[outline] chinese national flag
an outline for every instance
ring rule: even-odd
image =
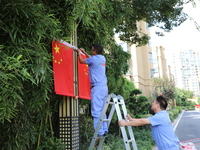
[[[88,65],[84,64],[81,64],[78,59],[78,88],[79,98],[86,99],[90,100],[91,99],[90,96],[90,82],[88,74]],[[83,54],[79,54],[82,55],[83,60],[84,59],[87,57]]]
[[[61,95],[63,95],[72,97],[76,96],[74,94],[74,80],[73,61],[73,48],[68,47],[64,44],[55,40],[53,40],[52,43],[53,62],[54,80],[54,86],[56,94]]]

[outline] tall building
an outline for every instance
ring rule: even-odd
[[[193,91],[195,95],[200,95],[200,55],[199,51],[191,50],[182,50],[173,54],[173,71],[175,83],[177,87],[187,90]]]
[[[140,47],[136,47],[136,45],[129,45],[125,42],[120,41],[117,37],[117,34],[116,36],[116,42],[123,47],[123,49],[131,54],[131,58],[129,61],[130,68],[128,73],[124,76],[128,79],[133,82],[134,82],[135,87],[141,90],[143,95],[148,96],[150,96],[151,90],[151,80],[153,77],[154,72],[153,65],[152,53],[150,45],[150,43],[147,44],[147,45]],[[138,23],[138,28],[142,29],[143,32],[147,34],[150,34],[147,24],[144,22],[142,21]]]
[[[154,46],[156,47],[152,47],[153,64],[154,72],[154,77],[159,78],[168,78],[169,80],[173,80],[173,76],[171,72],[171,66],[166,64],[168,63],[167,62],[165,56],[165,51],[164,47],[160,46]]]
[[[174,82],[174,75],[172,74],[171,67],[170,65],[167,65],[167,75],[169,80],[173,80]]]

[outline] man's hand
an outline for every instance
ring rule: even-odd
[[[85,50],[82,48],[80,48],[81,51],[85,54],[86,54]]]
[[[82,58],[81,54],[80,56],[82,49],[77,49],[77,54],[79,58],[79,62],[82,64],[86,64],[86,60]]]
[[[119,120],[121,121],[118,121],[118,125],[123,127],[126,126],[127,121],[123,120]]]
[[[81,49],[80,47],[79,52],[81,52],[85,54],[87,58],[91,57],[91,55],[89,55],[82,47]]]
[[[133,118],[128,114],[127,113],[126,118],[127,120],[131,121]]]
[[[77,54],[78,54],[82,51],[79,49],[76,50]]]

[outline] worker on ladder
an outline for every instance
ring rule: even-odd
[[[79,59],[80,63],[83,64],[87,64],[89,67],[89,74],[91,89],[91,113],[93,117],[94,121],[94,129],[96,129],[97,125],[101,115],[106,99],[108,95],[107,79],[106,74],[106,60],[104,56],[102,54],[103,49],[102,45],[98,44],[93,44],[91,50],[92,56],[87,53],[86,53],[84,49],[78,49],[77,52]],[[108,127],[107,122],[103,122],[98,133],[98,136],[99,138],[107,136],[108,132]],[[80,54],[81,52],[85,54],[87,58],[85,59],[84,60]],[[107,119],[106,114],[104,118],[105,119]]]

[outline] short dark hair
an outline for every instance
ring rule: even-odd
[[[93,44],[92,47],[94,47],[94,51],[95,50],[97,54],[102,54],[103,48],[103,46],[99,44]]]
[[[166,109],[168,105],[168,103],[166,99],[162,96],[158,96],[156,99],[156,101],[160,104],[160,108],[163,110],[167,110]]]

